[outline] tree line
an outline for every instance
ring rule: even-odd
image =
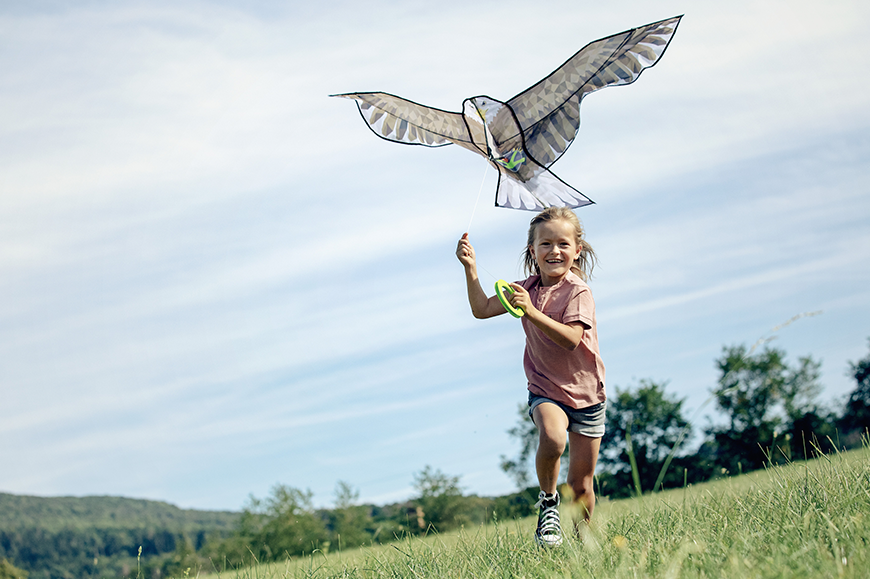
[[[162,578],[196,576],[197,572],[230,569],[250,562],[279,560],[291,555],[350,548],[366,544],[392,541],[408,534],[419,534],[460,524],[475,525],[491,519],[494,513],[503,519],[530,514],[530,499],[518,494],[496,498],[464,496],[458,478],[427,467],[415,476],[417,495],[414,500],[383,506],[359,505],[359,492],[346,482],[338,482],[333,509],[314,509],[311,492],[277,484],[266,498],[251,497],[240,513],[185,511],[164,503],[115,497],[49,498],[0,494],[0,579]]]
[[[725,347],[716,364],[720,376],[709,397],[723,419],[704,428],[704,439],[690,452],[683,444],[692,439],[693,427],[684,414],[684,401],[666,392],[666,383],[643,379],[636,388],[617,389],[608,402],[606,435],[603,440],[597,482],[599,495],[617,498],[637,493],[675,487],[762,468],[767,464],[807,459],[835,449],[859,446],[870,421],[870,355],[849,366],[857,385],[842,408],[829,408],[818,402],[820,364],[807,355],[790,364],[783,350],[766,347],[757,353],[755,347],[739,346]],[[520,445],[517,457],[502,457],[502,469],[516,480],[518,493],[496,498],[463,495],[458,478],[427,467],[415,476],[416,497],[405,503],[382,507],[357,504],[358,494],[348,483],[340,482],[336,489],[334,510],[316,510],[311,507],[312,493],[279,485],[266,500],[250,499],[234,537],[213,544],[202,553],[228,567],[249,559],[275,560],[294,555],[393,540],[406,534],[421,534],[489,521],[532,515],[538,488],[532,485],[532,465],[538,434],[521,404],[518,423],[508,432]]]
[[[251,497],[243,510],[236,533],[232,537],[212,542],[187,562],[201,565],[205,562],[219,570],[226,570],[255,561],[274,561],[315,551],[327,552],[377,543],[392,542],[409,535],[420,535],[462,526],[478,525],[496,519],[504,520],[533,515],[535,498],[531,491],[523,491],[500,497],[484,497],[463,494],[459,476],[452,476],[428,466],[414,476],[415,497],[409,501],[382,506],[358,503],[359,491],[344,481],[337,482],[333,509],[314,509],[311,501],[313,493],[284,485],[276,485],[266,499]]]
[[[826,405],[817,400],[822,388],[819,382],[821,364],[810,356],[801,357],[790,364],[783,349],[766,348],[758,352],[744,345],[723,347],[722,355],[715,362],[719,377],[706,403],[713,402],[721,420],[709,424],[701,430],[703,437],[692,451],[686,447],[693,434],[693,426],[684,414],[684,400],[667,393],[665,381],[641,380],[635,388],[615,390],[608,400],[606,433],[602,441],[599,473],[596,478],[600,494],[616,498],[705,481],[713,478],[755,470],[767,465],[811,458],[835,450],[859,447],[870,423],[870,355],[849,365],[848,373],[855,381],[855,387],[843,404]],[[530,483],[529,463],[535,452],[536,431],[526,418],[509,431],[520,443],[520,452],[516,458],[502,458],[502,468],[522,486]]]
[[[530,475],[538,434],[521,405],[517,424],[508,432],[520,445],[514,458],[502,457],[501,468],[517,482],[518,492],[497,498],[463,494],[460,479],[428,466],[414,476],[415,497],[405,502],[381,506],[359,503],[359,491],[345,481],[336,485],[332,509],[315,509],[312,503],[313,492],[279,484],[264,498],[251,497],[240,513],[234,514],[232,530],[214,529],[207,533],[191,528],[142,536],[129,532],[126,540],[113,542],[92,529],[74,537],[69,527],[41,531],[45,536],[26,536],[26,529],[0,532],[0,571],[11,563],[31,572],[30,579],[77,577],[137,577],[158,579],[240,567],[254,561],[267,562],[300,555],[392,541],[402,537],[532,515],[537,491]],[[667,393],[666,383],[643,379],[633,388],[615,388],[608,401],[607,431],[602,442],[599,472],[596,477],[598,495],[615,498],[680,486],[757,469],[767,464],[806,459],[835,449],[859,446],[870,425],[870,354],[847,368],[856,385],[844,403],[834,408],[818,402],[820,363],[807,356],[790,363],[782,349],[739,346],[725,347],[715,363],[720,375],[708,398],[718,411],[719,420],[700,430],[701,440],[689,447],[695,428],[684,415],[684,400]],[[9,548],[22,544],[56,546],[55,555],[66,553],[74,563],[55,561],[34,569],[34,553]],[[118,567],[104,564],[109,544],[122,548],[125,563]],[[131,543],[148,546],[148,553],[133,553]]]
[[[181,545],[189,545],[192,550],[202,549],[208,541],[231,535],[235,529],[239,513],[229,512],[186,510],[163,502],[119,497],[37,497],[0,493],[0,579],[18,578],[45,579],[104,577],[151,577],[168,569]]]

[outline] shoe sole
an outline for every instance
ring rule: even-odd
[[[553,541],[547,541],[541,538],[536,536],[535,539],[538,546],[544,548],[553,548],[558,547],[562,545],[563,541],[562,536]]]

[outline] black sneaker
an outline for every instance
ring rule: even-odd
[[[536,543],[542,547],[559,547],[562,543],[562,532],[558,507],[560,503],[560,498],[558,492],[552,495],[548,495],[542,491],[539,493],[539,499],[535,506],[540,509],[535,537]]]

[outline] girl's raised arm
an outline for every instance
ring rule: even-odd
[[[464,233],[458,243],[456,253],[457,257],[465,269],[468,298],[474,318],[483,319],[506,313],[506,311],[496,296],[488,297],[482,288],[478,276],[474,250],[468,239],[468,234]]]

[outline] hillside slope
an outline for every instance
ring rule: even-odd
[[[637,498],[602,501],[596,508],[593,524],[578,541],[570,531],[571,507],[563,503],[562,512],[566,543],[559,549],[542,550],[533,543],[535,517],[422,537],[405,537],[401,542],[338,552],[319,552],[292,560],[226,571],[219,574],[199,573],[200,579],[252,579],[258,577],[307,577],[314,579],[349,577],[364,579],[438,577],[612,579],[630,577],[637,579],[685,578],[807,578],[826,577],[867,578],[870,574],[870,448],[804,461]]]
[[[210,536],[230,534],[241,514],[232,512],[186,510],[164,502],[118,497],[46,497],[24,496],[0,493],[0,559],[8,559],[12,564],[29,572],[30,579],[49,579],[97,577],[123,577],[135,572],[143,563],[148,566],[157,565],[181,547],[199,548]]]

